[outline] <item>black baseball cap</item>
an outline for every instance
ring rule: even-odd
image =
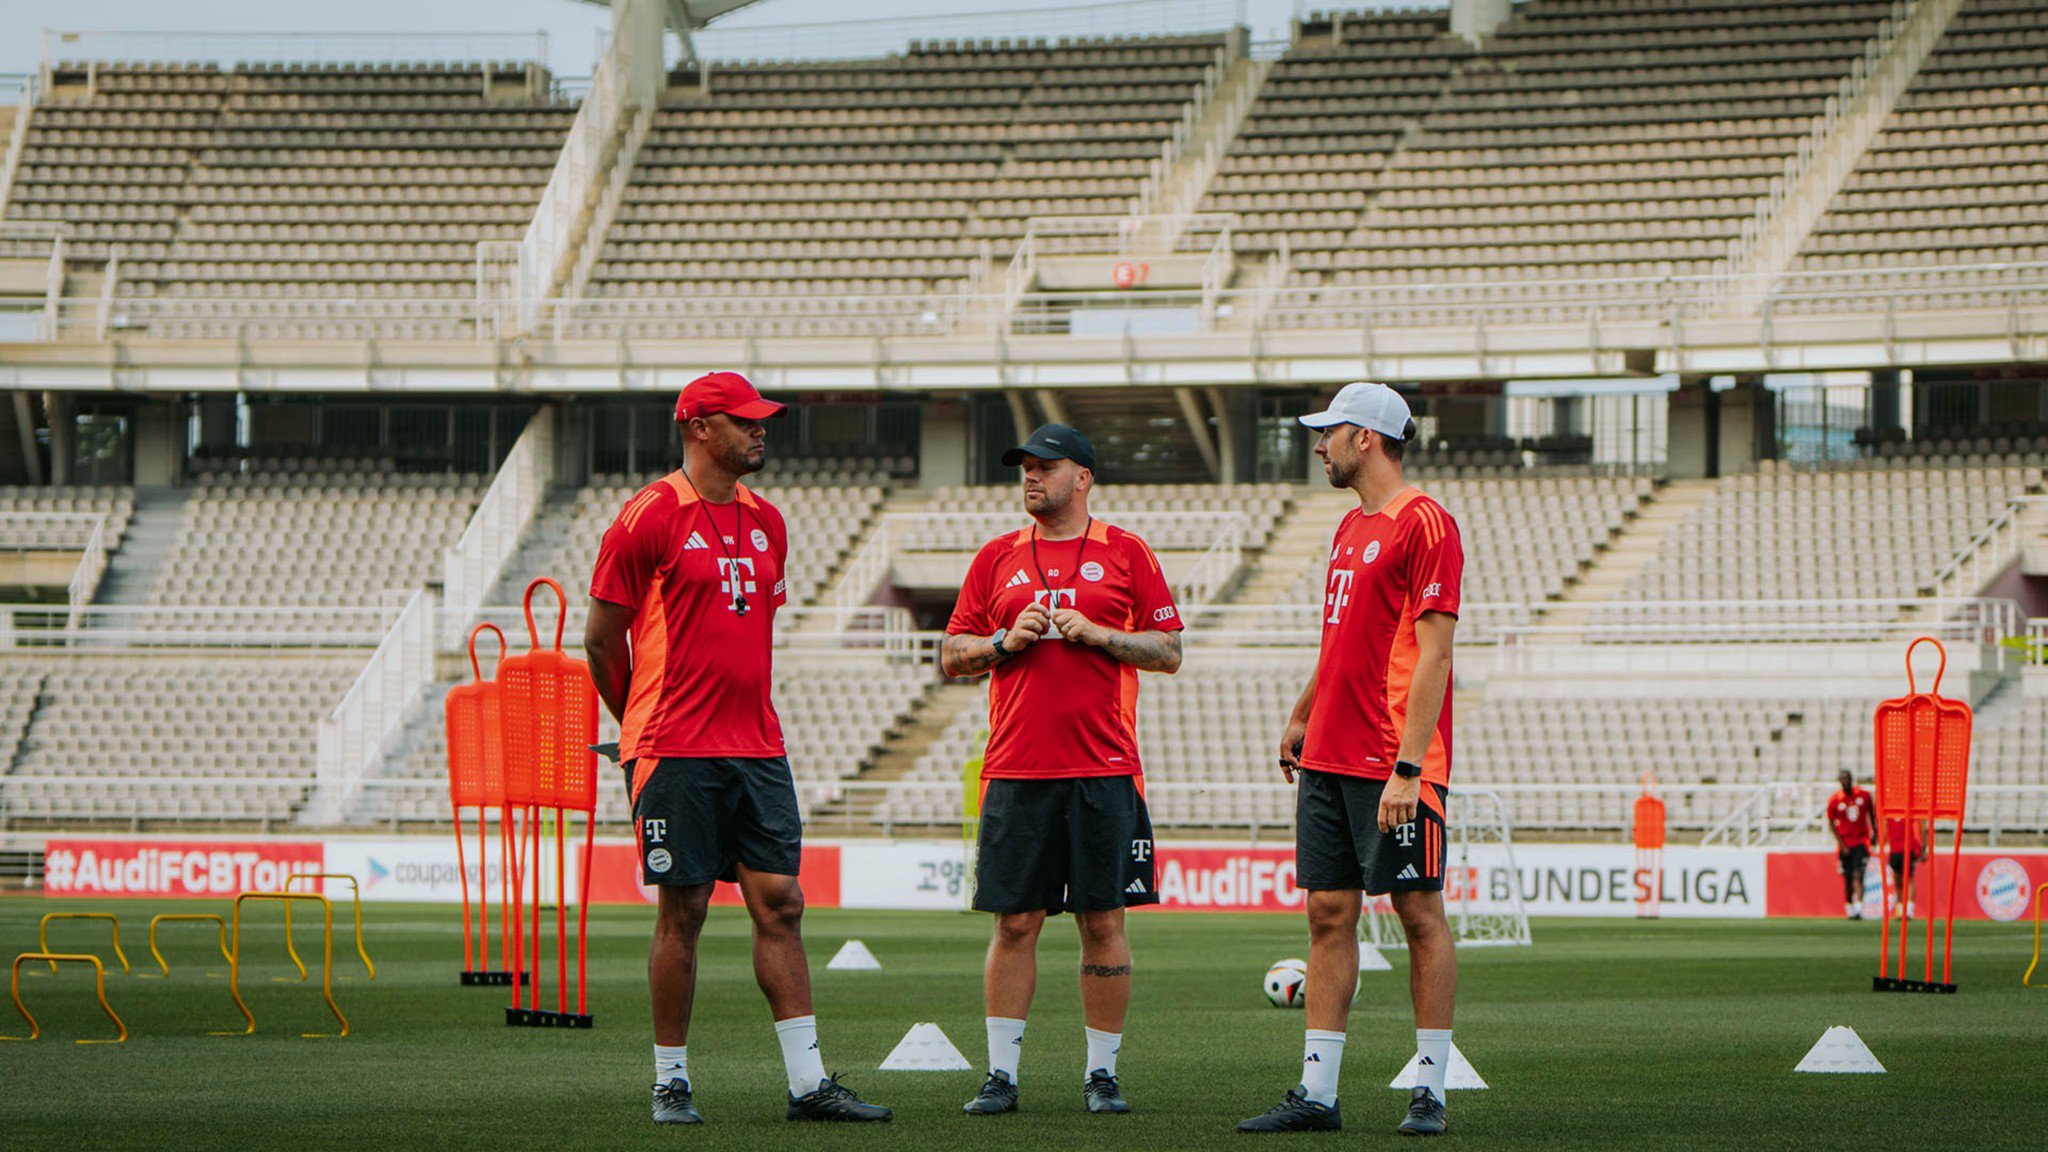
[[[1028,456],[1046,460],[1069,459],[1092,471],[1097,465],[1092,445],[1085,435],[1072,427],[1056,423],[1046,423],[1035,429],[1023,444],[1005,452],[1000,460],[1004,467],[1016,467]]]

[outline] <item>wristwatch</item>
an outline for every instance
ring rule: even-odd
[[[997,653],[998,662],[1014,657],[1018,653],[1008,649],[1004,646],[1004,641],[1008,633],[1008,628],[999,628],[989,638]]]
[[[1405,779],[1414,779],[1422,775],[1424,769],[1420,764],[1400,759],[1394,767],[1394,774]]]

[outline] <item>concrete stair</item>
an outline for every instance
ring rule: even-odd
[[[1252,560],[1238,586],[1225,602],[1252,605],[1280,605],[1293,584],[1318,558],[1326,558],[1335,527],[1345,512],[1358,504],[1352,491],[1322,487],[1306,487],[1290,498],[1289,506],[1277,522],[1267,547]]]
[[[906,722],[887,737],[881,750],[856,779],[861,783],[900,780],[958,716],[987,691],[985,682],[978,679],[970,681],[945,681],[936,685],[921,699]],[[851,793],[837,801],[814,808],[812,821],[840,826],[871,824],[883,796],[864,790]]]
[[[120,548],[112,554],[95,599],[97,603],[115,605],[143,605],[156,576],[174,546],[190,490],[163,486],[137,487],[133,513]]]
[[[1671,481],[1658,487],[1623,529],[1598,554],[1592,567],[1579,575],[1559,600],[1539,610],[1538,622],[1547,626],[1583,627],[1592,614],[1588,606],[1613,600],[1624,592],[1630,580],[1652,564],[1666,536],[1711,499],[1719,484],[1712,480]]]

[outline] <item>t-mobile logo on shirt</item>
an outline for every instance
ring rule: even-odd
[[[1327,622],[1331,624],[1339,624],[1342,611],[1351,601],[1351,590],[1355,575],[1355,570],[1348,568],[1337,568],[1330,571],[1326,603],[1328,610]]]
[[[751,578],[755,572],[755,560],[749,556],[735,559],[727,558],[718,558],[717,562],[721,578],[719,591],[728,596],[732,595],[735,569],[741,571],[746,578],[741,581],[739,591],[744,594],[754,594],[757,590],[756,582]]]

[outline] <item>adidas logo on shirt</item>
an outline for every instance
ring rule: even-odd
[[[1020,568],[1011,579],[1006,583],[1005,587],[1016,587],[1022,585],[1026,585],[1030,583],[1030,579],[1027,573]]]
[[[694,550],[707,549],[709,546],[699,532],[692,531],[684,546],[684,550]]]
[[[1405,866],[1395,879],[1400,880],[1414,880],[1420,877],[1413,863]]]
[[[1126,893],[1139,894],[1145,893],[1146,889],[1142,879],[1134,879],[1126,889]]]

